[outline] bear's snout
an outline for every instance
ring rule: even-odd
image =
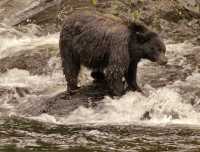
[[[168,60],[164,53],[160,53],[160,54],[157,61],[158,63],[158,64],[162,65],[166,65],[168,61]]]

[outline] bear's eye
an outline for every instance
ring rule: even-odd
[[[154,47],[150,47],[150,50],[154,51],[156,49]]]
[[[160,49],[159,52],[165,53],[167,51],[164,49]]]

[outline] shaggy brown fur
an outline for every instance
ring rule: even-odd
[[[77,79],[80,69],[81,64],[93,70],[92,76],[97,79],[101,79],[105,78],[109,85],[114,95],[122,95],[124,92],[124,85],[121,79],[125,76],[127,82],[129,86],[132,90],[140,90],[136,82],[136,76],[137,64],[141,58],[145,58],[149,59],[153,61],[158,61],[164,63],[166,62],[164,56],[165,50],[165,46],[164,44],[156,33],[152,32],[142,25],[134,23],[131,23],[128,25],[119,18],[108,15],[104,15],[94,12],[86,12],[77,12],[73,13],[67,17],[64,23],[60,36],[60,54],[61,54],[63,70],[68,84],[68,91],[70,92],[77,89]]]

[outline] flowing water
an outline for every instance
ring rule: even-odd
[[[200,69],[200,46],[196,46],[188,42],[180,43],[176,43],[166,40],[167,48],[167,56],[169,59],[167,66],[162,67],[144,60],[139,64],[138,81],[144,92],[144,94],[136,92],[128,92],[120,98],[111,98],[106,96],[100,102],[100,106],[94,107],[90,107],[78,106],[73,110],[68,113],[59,114],[59,108],[53,113],[37,113],[37,110],[41,108],[39,103],[45,98],[51,97],[66,90],[66,84],[61,69],[59,56],[54,56],[50,57],[48,63],[44,69],[49,68],[50,72],[43,74],[34,74],[27,70],[16,68],[7,69],[5,73],[0,73],[0,151],[11,152],[41,152],[45,151],[52,152],[130,152],[162,151],[195,152],[200,151]],[[40,28],[34,25],[18,30],[4,25],[0,25],[0,60],[7,57],[11,57],[10,60],[17,54],[25,50],[28,54],[31,52],[37,52],[40,48],[58,52],[58,41],[59,33],[42,36],[38,35]],[[91,82],[88,70],[83,69],[80,76],[80,85],[86,85]],[[26,109],[31,109],[28,113]]]

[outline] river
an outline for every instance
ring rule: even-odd
[[[52,113],[37,113],[37,110],[41,108],[39,103],[45,98],[53,96],[66,90],[66,83],[61,69],[59,56],[56,55],[49,58],[48,64],[42,68],[51,70],[43,74],[39,74],[18,68],[10,68],[0,74],[0,151],[7,152],[109,152],[160,152],[158,151],[196,152],[200,151],[200,80],[199,65],[200,47],[189,42],[177,43],[169,40],[165,40],[169,62],[166,66],[159,66],[148,61],[143,61],[139,64],[138,81],[141,87],[144,91],[144,94],[136,92],[128,92],[120,98],[111,98],[107,96],[102,99],[97,107],[90,107],[78,106],[69,113],[61,112],[57,109]],[[32,52],[36,53],[40,49],[58,51],[59,33],[44,35],[38,35],[40,28],[34,24],[21,30],[0,24],[0,60],[10,56],[10,61],[16,57],[20,52],[27,51],[27,56]],[[79,78],[79,82],[81,86],[91,83],[91,79],[88,75],[89,71],[83,68],[82,72]],[[26,111],[31,108],[29,112]]]

